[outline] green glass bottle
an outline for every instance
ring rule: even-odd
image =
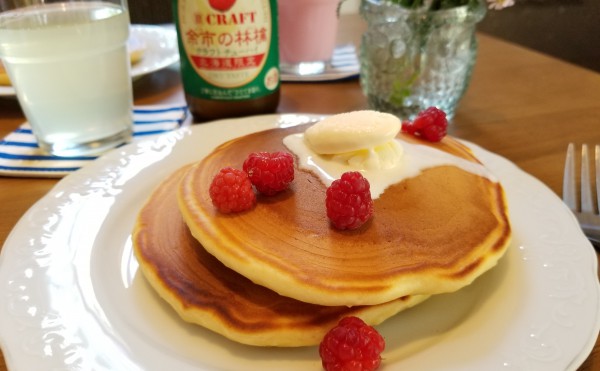
[[[269,113],[274,112],[279,104],[280,87],[277,10],[277,0],[174,0],[174,17],[177,30],[181,63],[181,76],[187,102],[195,121],[200,122],[215,119]]]

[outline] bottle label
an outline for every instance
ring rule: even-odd
[[[182,55],[181,64],[183,85],[187,93],[200,98],[219,100],[241,100],[257,98],[272,93],[279,85],[279,56],[277,34],[276,6],[271,6],[276,0],[247,1],[243,0],[178,0],[175,8],[180,50],[185,51]]]

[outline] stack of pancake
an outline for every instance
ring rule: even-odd
[[[286,136],[306,130],[306,125],[263,131],[235,139],[220,146],[200,162],[178,169],[154,191],[139,214],[134,231],[134,251],[144,275],[159,295],[170,304],[184,320],[203,326],[237,342],[260,346],[301,346],[318,344],[326,332],[343,317],[354,314],[373,326],[435,294],[453,292],[467,285],[496,264],[507,248],[511,234],[503,190],[499,183],[490,178],[450,165],[432,167],[388,187],[374,202],[374,216],[368,223],[353,231],[338,231],[331,227],[327,219],[324,205],[326,186],[315,173],[296,165],[295,179],[288,190],[271,197],[258,195],[256,207],[248,211],[236,214],[220,214],[211,203],[208,189],[214,175],[223,167],[230,166],[241,169],[244,160],[250,152],[288,150],[282,142]],[[400,133],[399,139],[439,150],[481,166],[468,147],[449,137],[438,143],[427,143]]]

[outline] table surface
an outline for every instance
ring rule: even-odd
[[[485,35],[479,34],[479,55],[469,89],[462,100],[449,130],[452,135],[475,143],[512,161],[522,169],[540,180],[560,196],[565,153],[568,143],[600,143],[600,74]],[[281,101],[278,109],[279,113],[308,113],[331,114],[368,108],[357,79],[344,81],[319,83],[282,83]],[[57,179],[45,179],[0,177],[0,204],[3,208],[0,214],[0,247],[4,243],[10,231],[24,213],[56,184]],[[184,101],[179,74],[176,68],[169,68],[142,78],[134,84],[135,104],[140,105]],[[25,120],[16,99],[4,98],[0,100],[0,137],[3,137]],[[352,42],[358,45],[364,24],[357,15],[344,15],[341,20],[338,39],[342,42]],[[584,371],[600,370],[600,341],[597,341],[592,353],[578,370]],[[8,370],[0,352],[0,371]]]

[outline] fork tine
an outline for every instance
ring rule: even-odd
[[[591,185],[589,169],[589,159],[588,146],[584,144],[582,147],[581,170],[581,212],[594,212],[594,208],[591,194]]]
[[[563,200],[570,209],[575,211],[577,208],[577,200],[575,165],[574,148],[574,144],[570,143],[568,146],[565,163],[564,175],[563,180]]]

